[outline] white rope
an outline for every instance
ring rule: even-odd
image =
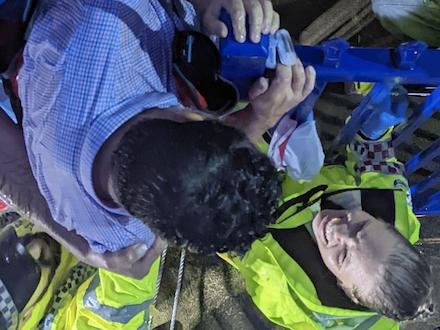
[[[184,266],[185,262],[186,250],[186,246],[183,246],[181,250],[179,266],[177,280],[176,288],[173,305],[171,321],[170,322],[170,330],[174,330],[176,321],[177,311],[180,295],[182,285]]]
[[[156,291],[155,296],[153,302],[153,306],[157,305],[156,304],[160,289],[163,272],[165,262],[167,254],[167,248],[165,248],[162,253],[161,256],[160,264],[159,269],[158,276],[156,284]],[[150,313],[149,318],[148,325],[148,329],[151,329],[153,318],[153,317]]]

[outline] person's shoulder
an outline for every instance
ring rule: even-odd
[[[56,0],[41,4],[35,19],[30,28],[30,34],[27,43],[29,45],[33,45],[50,47],[54,51],[76,46],[71,42],[76,39],[81,39],[88,35],[92,35],[96,43],[91,47],[95,47],[105,36],[105,30],[112,27],[114,33],[121,18],[122,4],[117,1],[91,0]]]

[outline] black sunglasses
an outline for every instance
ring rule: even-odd
[[[239,99],[238,91],[233,84],[219,75],[220,65],[220,55],[217,48],[211,39],[201,33],[194,31],[177,31],[173,43],[173,71],[175,75],[179,77],[190,91],[194,103],[199,109],[218,116],[224,115],[233,110]],[[197,92],[201,94],[206,101],[208,107],[204,107],[197,96]]]

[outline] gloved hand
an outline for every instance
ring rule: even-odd
[[[377,140],[386,132],[388,128],[398,125],[406,121],[407,117],[408,103],[407,91],[400,85],[396,85],[391,87],[378,88],[372,89],[373,96],[370,93],[372,109],[366,112],[362,117],[361,133],[372,140]]]
[[[296,107],[289,111],[289,117],[294,120],[301,124],[307,121],[313,121],[314,118],[313,113],[314,106],[321,95],[327,84],[325,81],[316,80],[315,86],[310,94]]]

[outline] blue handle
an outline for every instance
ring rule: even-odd
[[[221,59],[221,66],[220,71],[222,77],[232,82],[236,87],[240,95],[240,99],[244,100],[248,99],[248,92],[250,87],[256,80],[264,75],[266,67],[266,62],[269,52],[269,43],[270,39],[269,35],[262,35],[260,42],[256,43],[252,42],[248,36],[243,43],[236,41],[233,32],[232,21],[226,10],[222,9],[220,16],[220,20],[225,23],[228,29],[228,37],[220,39],[219,47]]]

